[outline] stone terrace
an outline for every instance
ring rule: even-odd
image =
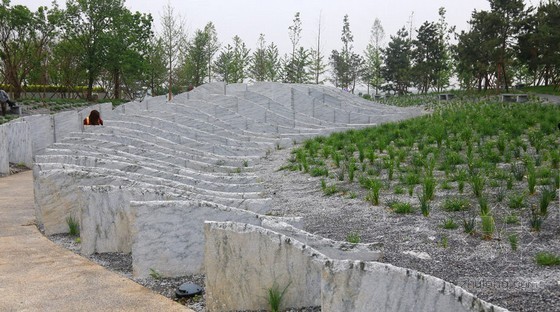
[[[212,272],[211,262],[205,264],[204,254],[221,247],[204,246],[204,241],[218,241],[204,225],[205,221],[228,222],[267,229],[306,243],[320,251],[322,265],[315,265],[313,282],[321,284],[320,269],[328,257],[341,260],[372,261],[378,260],[382,252],[377,244],[359,244],[350,246],[346,243],[329,241],[304,232],[300,219],[266,216],[272,207],[270,199],[264,197],[262,181],[257,174],[268,154],[279,148],[287,148],[314,136],[406,119],[424,114],[423,108],[398,108],[371,102],[330,87],[311,85],[293,85],[273,83],[233,84],[214,83],[201,86],[168,102],[163,96],[125,104],[109,112],[102,112],[105,126],[95,126],[67,134],[35,155],[34,176],[37,219],[47,234],[68,232],[67,219],[72,218],[79,222],[83,254],[107,252],[124,252],[132,254],[134,276],[144,277],[154,270],[165,276],[179,276],[194,273]],[[214,301],[209,302],[210,310],[221,311],[218,303],[224,300],[217,295],[216,285],[209,281]],[[319,292],[306,302],[321,305]],[[235,309],[235,304],[229,302],[227,309]]]

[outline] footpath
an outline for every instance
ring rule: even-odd
[[[32,171],[28,171],[0,178],[0,312],[21,311],[179,311],[186,312],[191,310],[132,281],[100,266],[53,243],[42,235],[35,225]]]

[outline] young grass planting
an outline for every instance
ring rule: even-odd
[[[560,116],[560,106],[526,102],[522,104],[498,102],[470,97],[468,103],[462,100],[445,102],[432,101],[420,96],[433,113],[428,115],[396,123],[389,123],[374,127],[338,133],[305,141],[292,152],[299,171],[312,175],[323,177],[322,190],[327,195],[338,193],[337,187],[343,187],[376,206],[381,205],[397,213],[415,217],[421,214],[429,219],[435,212],[449,214],[449,220],[463,220],[463,227],[466,233],[473,234],[477,225],[475,219],[464,216],[476,202],[479,209],[481,237],[488,240],[493,239],[497,228],[506,227],[521,230],[529,224],[532,230],[538,231],[545,225],[550,205],[560,184],[560,143],[556,116]],[[408,106],[418,102],[413,96],[402,97],[402,105]],[[420,208],[417,213],[413,209],[416,205]],[[399,96],[390,101],[399,101]]]

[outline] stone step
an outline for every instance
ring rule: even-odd
[[[62,155],[37,155],[35,159],[35,164],[59,164],[63,165],[68,164],[77,165],[87,167],[99,167],[114,170],[121,172],[134,172],[136,173],[177,182],[205,190],[228,193],[232,192],[236,194],[241,193],[258,193],[263,191],[263,187],[261,183],[241,184],[229,177],[214,178],[211,182],[194,178],[188,175],[183,175],[167,172],[165,167],[156,168],[148,163],[138,162],[132,163],[122,157],[117,160],[110,157],[99,157],[83,155]]]
[[[210,183],[224,179],[230,179],[240,184],[246,184],[257,183],[258,177],[252,173],[239,173],[233,174],[231,173],[239,167],[227,167],[225,172],[207,172],[186,167],[184,163],[178,164],[128,152],[119,150],[118,146],[110,146],[111,148],[87,145],[79,145],[64,143],[57,143],[46,149],[43,155],[81,155],[102,158],[108,158],[119,160],[126,160],[133,163],[142,163],[146,166],[158,170],[164,170],[171,173],[190,177],[206,181]]]

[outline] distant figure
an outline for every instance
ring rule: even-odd
[[[16,104],[16,103],[10,100],[9,96],[4,90],[0,89],[0,104],[2,112],[2,115],[6,115],[7,108],[6,107],[6,102],[10,107],[10,108],[14,107]]]
[[[100,119],[100,115],[99,111],[95,110],[92,110],[89,115],[89,116],[85,118],[83,124],[86,125],[103,125],[103,122],[101,118]]]

